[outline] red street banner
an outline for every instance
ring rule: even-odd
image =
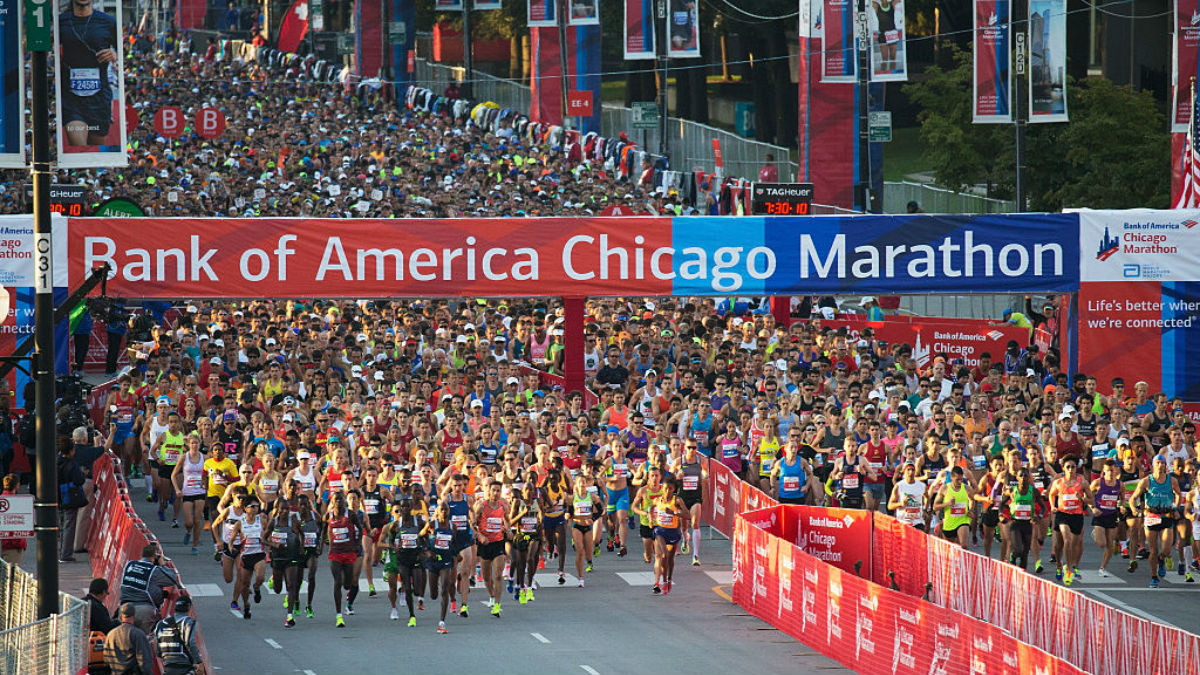
[[[1175,133],[1186,133],[1191,113],[1191,83],[1197,72],[1198,49],[1200,51],[1200,0],[1175,0],[1175,28],[1174,32],[1173,91],[1171,131]]]
[[[974,35],[973,122],[978,123],[1011,123],[1010,12],[1010,0],[975,0]]]
[[[854,82],[857,76],[857,61],[855,47],[854,25],[855,13],[850,0],[821,0],[823,4],[823,11],[820,22],[823,49],[821,53],[822,63],[822,82]]]
[[[656,58],[654,22],[654,0],[624,0],[624,59],[629,60],[651,60]]]
[[[295,53],[306,34],[309,26],[308,11],[308,0],[295,0],[285,16],[279,34],[277,48],[281,51],[287,53]]]
[[[558,4],[558,0],[528,0],[527,5],[527,27],[553,27],[557,26],[557,17],[556,13]]]

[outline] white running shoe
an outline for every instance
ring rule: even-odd
[[[580,588],[584,588],[585,586],[585,582],[583,578],[580,578],[578,583],[578,587]]]
[[[1110,573],[1104,568],[1098,568],[1097,575],[1102,578],[1106,578],[1110,577]]]
[[[399,612],[398,612],[397,608],[392,608],[390,614],[389,618],[394,621],[400,618]]]

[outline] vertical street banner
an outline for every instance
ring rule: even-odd
[[[127,165],[123,67],[123,51],[120,38],[121,4],[115,5],[115,15],[96,10],[91,3],[70,3],[66,10],[56,15],[54,20],[56,100],[58,167],[63,168],[104,167],[122,167]]]
[[[667,19],[668,25],[668,58],[697,58],[701,57],[699,34],[699,5],[698,0],[669,0],[669,7]]]
[[[0,167],[14,168],[25,167],[24,138],[24,54],[21,25],[22,9],[18,0],[0,0],[0,56],[3,60],[3,97],[0,101]]]
[[[434,0],[434,10],[439,12],[458,11],[463,11],[463,0]]]
[[[527,5],[527,26],[532,28],[535,27],[553,27],[557,26],[557,0],[528,0]]]
[[[502,0],[474,0],[473,5],[473,9],[478,10],[497,10],[502,9]]]
[[[1010,0],[975,0],[974,35],[973,122],[978,123],[1008,123],[1012,121],[1011,102]]]
[[[624,60],[653,60],[656,56],[654,24],[654,0],[624,0]]]
[[[907,81],[907,65],[905,19],[903,0],[871,0],[868,19],[871,36],[871,71],[870,78],[873,82],[896,81]]]
[[[1173,94],[1171,128],[1172,133],[1186,133],[1191,112],[1190,90],[1192,78],[1196,76],[1198,68],[1198,51],[1200,51],[1200,0],[1175,0],[1175,21],[1173,57]]]
[[[309,26],[309,17],[308,0],[295,0],[285,16],[280,27],[277,48],[281,51],[287,53],[295,53],[307,33]]]
[[[572,25],[600,25],[599,6],[599,0],[568,0],[569,4],[568,24]]]
[[[1066,90],[1066,0],[1029,0],[1028,34],[1030,73],[1028,80],[1029,94],[1029,123],[1068,122]]]
[[[822,82],[855,82],[857,75],[857,60],[855,52],[854,21],[854,7],[849,0],[822,0],[823,6],[820,23],[822,31]]]

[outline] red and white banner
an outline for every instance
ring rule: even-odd
[[[1010,16],[1011,6],[1009,0],[975,0],[973,61],[974,65],[973,92],[973,122],[978,123],[1011,123],[1011,83]]]
[[[1198,72],[1198,51],[1200,51],[1200,0],[1175,0],[1174,44],[1172,70],[1173,93],[1171,123],[1171,132],[1176,133],[1183,133],[1187,131],[1191,113],[1191,90],[1192,80]]]
[[[629,60],[652,60],[656,58],[654,22],[654,0],[624,0],[624,24],[623,28],[624,46],[624,59]]]
[[[557,12],[558,0],[527,0],[527,27],[554,27],[558,25]]]
[[[307,33],[309,27],[308,0],[295,0],[285,16],[280,29],[277,47],[280,51],[287,53],[295,53]]]
[[[905,316],[890,316],[881,322],[871,322],[862,317],[852,315],[830,320],[822,320],[820,325],[836,328],[846,327],[851,341],[856,340],[864,328],[872,327],[876,339],[893,344],[908,343],[912,348],[912,356],[917,362],[919,368],[926,368],[936,356],[944,356],[951,364],[960,358],[965,366],[972,367],[978,365],[981,355],[986,352],[990,355],[993,363],[1002,362],[1007,342],[1014,339],[1021,346],[1028,345],[1030,335],[1028,329],[974,319],[945,319]]]
[[[822,82],[838,82],[853,83],[857,76],[857,57],[854,30],[855,9],[850,0],[815,0],[822,2],[822,10],[817,22],[821,35],[823,48],[821,52],[822,70]]]

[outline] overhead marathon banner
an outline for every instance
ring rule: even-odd
[[[854,23],[854,7],[849,0],[822,0],[822,14],[819,21],[821,27],[822,49],[822,82],[855,82],[857,75],[857,60],[855,50]]]
[[[907,65],[905,19],[903,0],[872,0],[868,18],[871,37],[871,80],[876,82],[891,81],[907,81]]]
[[[568,21],[569,25],[600,25],[599,4],[599,0],[568,0],[570,9],[568,17]]]
[[[624,24],[623,28],[624,46],[624,59],[629,60],[652,60],[656,58],[654,22],[654,0],[624,0]]]
[[[669,9],[667,18],[669,39],[668,44],[668,57],[675,58],[697,58],[701,56],[699,32],[699,5],[698,0],[669,0]]]
[[[1200,401],[1200,210],[1080,211],[1081,287],[1079,298],[1079,371],[1096,376],[1104,390],[1113,377],[1125,377],[1127,390],[1131,390],[1136,379],[1148,381],[1152,394],[1159,391],[1191,401]]]
[[[1011,123],[1010,10],[1010,0],[975,0],[974,33],[973,122],[978,123]]]
[[[1198,51],[1200,51],[1200,0],[1175,0],[1175,16],[1172,72],[1173,90],[1171,129],[1172,133],[1186,133],[1189,124],[1191,112],[1191,81],[1198,73]]]
[[[527,5],[527,27],[553,27],[558,25],[557,12],[558,0],[528,0]]]
[[[1067,122],[1066,41],[1066,0],[1029,0],[1029,12],[1028,33],[1030,75],[1028,79],[1029,95],[1029,123],[1058,122]]]
[[[69,3],[68,9],[55,16],[54,29],[55,46],[56,100],[58,166],[62,168],[83,167],[122,167],[127,165],[126,147],[127,143],[123,55],[119,29],[121,22],[121,3],[115,4],[115,16],[95,9],[91,3],[83,4]]]
[[[16,0],[0,0],[0,55],[4,85],[0,102],[0,168],[22,168],[26,167],[24,147],[24,53],[22,41],[22,5]]]
[[[398,295],[463,296],[538,296],[547,294],[754,295],[833,293],[1021,292],[1074,290],[1078,283],[1078,240],[1075,214],[1026,215],[1014,216],[743,217],[733,229],[727,217],[647,218],[636,233],[620,219],[593,218],[499,219],[146,219],[69,219],[71,282],[77,283],[85,272],[107,261],[116,270],[107,287],[111,294],[133,297],[364,297]],[[145,240],[147,230],[157,233],[152,245]]]

